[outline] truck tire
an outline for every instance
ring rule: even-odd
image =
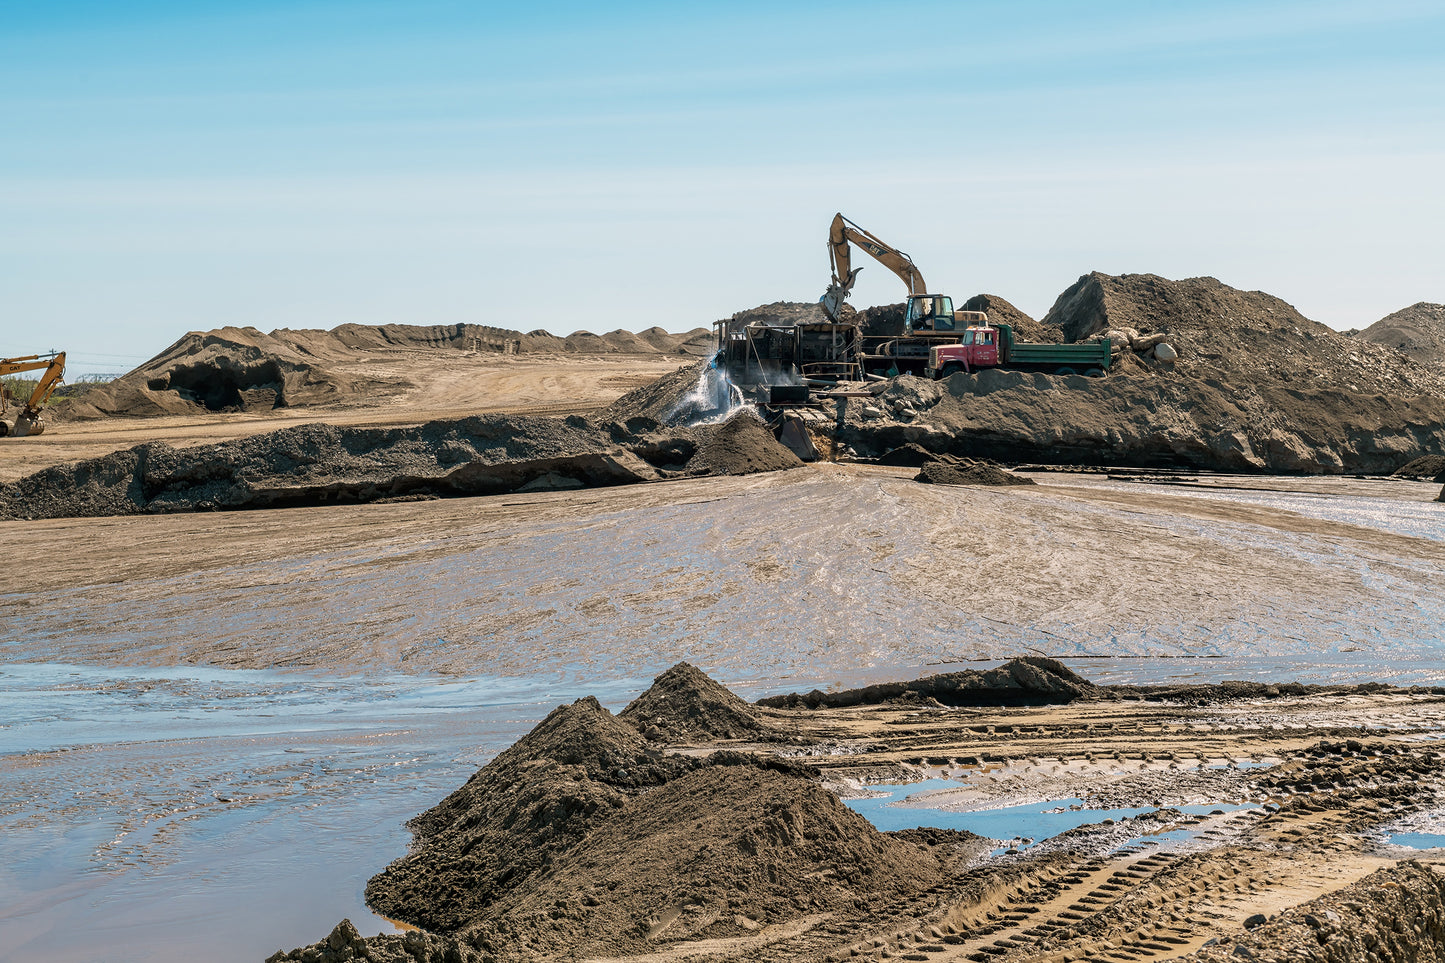
[[[1098,367],[1094,367],[1086,370],[1085,375],[1092,378],[1101,378],[1105,376],[1105,372],[1104,369]]]
[[[1057,369],[1056,374],[1060,376],[1074,375],[1077,372],[1071,367],[1065,366]]]
[[[944,366],[939,375],[939,380],[947,379],[953,375],[964,371],[963,365],[955,363],[951,363]]]

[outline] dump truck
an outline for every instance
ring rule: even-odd
[[[929,348],[928,363],[923,372],[926,377],[936,379],[947,378],[957,373],[992,368],[1032,371],[1060,375],[1080,374],[1101,378],[1109,368],[1112,357],[1112,342],[1108,339],[1071,344],[1026,342],[1017,340],[1012,326],[1007,324],[980,324],[968,326],[955,343],[932,343]]]

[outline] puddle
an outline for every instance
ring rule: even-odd
[[[888,794],[871,798],[844,800],[848,806],[865,817],[879,830],[889,831],[924,827],[963,830],[991,839],[1015,843],[1026,848],[1081,826],[1112,819],[1117,821],[1155,811],[1160,807],[1086,808],[1084,800],[1076,797],[1055,799],[1004,807],[958,812],[928,807],[923,803],[905,804],[919,794],[937,790],[956,789],[964,784],[953,780],[933,779],[915,783],[896,785],[872,785],[868,789]],[[1257,807],[1229,802],[1167,807],[1194,815],[1208,815],[1217,810],[1228,812]],[[1188,838],[1193,830],[1185,829],[1139,839]]]
[[[1389,844],[1420,850],[1439,848],[1445,847],[1445,834],[1422,833],[1417,832],[1389,833],[1385,838]]]

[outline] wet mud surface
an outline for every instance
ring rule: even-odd
[[[915,485],[908,470],[839,466],[603,490],[210,516],[61,520],[5,526],[11,551],[49,561],[25,584],[0,593],[0,633],[4,653],[0,833],[8,875],[0,885],[0,959],[182,959],[250,959],[313,941],[346,915],[368,936],[393,929],[362,907],[364,881],[407,849],[405,821],[436,803],[559,704],[593,693],[617,712],[667,666],[687,658],[749,699],[791,691],[861,686],[1034,651],[1063,657],[1094,683],[1246,680],[1439,684],[1445,523],[1420,482],[1258,478],[1211,490],[1037,473],[1038,485],[1000,490]],[[1307,726],[1293,752],[1343,716],[1375,738],[1427,739],[1431,715],[1395,733],[1402,708],[1380,700],[1313,708],[1275,700],[1229,706],[1188,722],[1264,733],[1237,758],[1260,763],[1278,726]],[[993,781],[1036,784],[1039,800],[1087,799],[1115,808],[1154,804],[1156,765],[1114,785],[1094,771],[1060,775],[1013,758]],[[1029,885],[1081,897],[1149,856],[1143,850]],[[1121,751],[1159,733],[1119,729],[1111,742],[1095,731],[1066,741],[1068,753]],[[867,779],[898,784],[924,775],[889,735],[890,757]],[[1391,814],[1383,833],[1442,830],[1429,808]],[[1213,786],[1177,804],[1218,802],[1225,787]],[[961,743],[952,759],[998,749]],[[1254,876],[1286,874],[1273,855]],[[986,798],[991,803],[1020,802],[1015,788]],[[1264,817],[1228,814],[1219,829]],[[1082,871],[1090,891],[1058,881]],[[1309,827],[1341,818],[1310,813]]]

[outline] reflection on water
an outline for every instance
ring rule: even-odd
[[[944,779],[933,779],[909,784],[868,786],[870,790],[885,793],[879,797],[844,800],[848,806],[863,815],[878,829],[888,831],[925,827],[964,830],[989,839],[1012,843],[1025,848],[1084,825],[1132,817],[1155,811],[1156,807],[1088,808],[1082,798],[1064,798],[1011,806],[961,812],[932,808],[917,797],[926,792],[959,788],[960,782]],[[1170,807],[1194,815],[1207,815],[1216,811],[1230,812],[1253,807],[1223,801],[1216,803]]]

